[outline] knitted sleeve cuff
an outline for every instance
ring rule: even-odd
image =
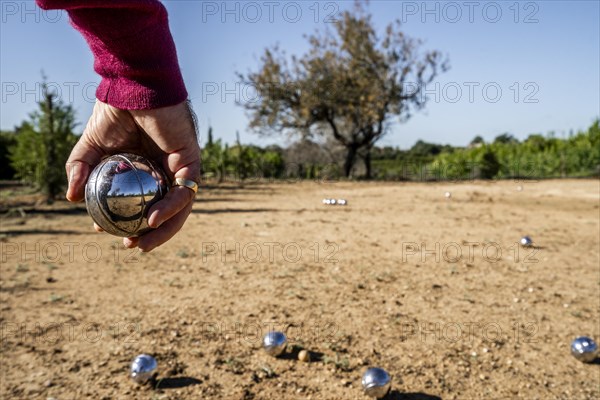
[[[177,59],[176,49],[169,29],[167,11],[158,0],[123,0],[118,2],[106,1],[102,2],[72,0],[68,2],[45,0],[38,0],[38,4],[44,8],[64,8],[68,12],[73,26],[83,35],[94,55],[94,69],[102,78],[96,93],[98,99],[115,107],[123,109],[153,109],[177,104],[182,102],[188,97]]]

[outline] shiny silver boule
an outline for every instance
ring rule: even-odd
[[[284,333],[276,331],[271,331],[266,334],[263,339],[263,347],[266,353],[274,357],[281,355],[284,351],[286,347],[287,343],[287,339]]]
[[[136,357],[132,363],[130,369],[130,375],[133,380],[137,383],[141,385],[146,383],[152,380],[157,368],[157,361],[150,355],[143,354]]]
[[[589,363],[594,361],[597,355],[597,345],[591,338],[587,337],[577,337],[571,344],[571,352],[574,357],[578,360],[585,363]]]
[[[364,392],[367,396],[373,397],[378,399],[382,398],[387,395],[390,390],[391,386],[391,379],[389,374],[384,370],[380,368],[369,368],[364,374],[362,378],[362,384]]]
[[[528,236],[523,236],[525,237],[521,238],[520,243],[523,247],[530,247],[534,244],[533,243],[532,239]]]
[[[323,204],[328,205],[330,202],[330,200],[328,199],[323,199],[322,202]]]
[[[86,206],[91,217],[103,230],[111,234],[122,237],[132,237],[139,236],[151,230],[147,222],[147,214],[150,207],[165,196],[169,188],[169,181],[161,168],[151,161],[140,156],[132,154],[117,154],[103,159],[93,170],[86,185],[85,194]]]
[[[449,199],[450,197],[451,199],[452,194],[451,196],[451,192],[445,192],[445,197]]]
[[[343,206],[347,205],[347,200],[343,199],[338,199],[337,202],[338,205],[342,205]]]

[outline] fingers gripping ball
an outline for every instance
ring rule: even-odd
[[[134,237],[142,235],[150,230],[147,219],[150,207],[165,196],[169,188],[169,182],[163,170],[151,161],[140,156],[132,154],[117,154],[104,159],[94,168],[86,185],[85,198],[88,211],[94,222],[107,232],[116,236],[125,237]]]

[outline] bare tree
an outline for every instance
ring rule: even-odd
[[[301,57],[289,57],[277,47],[266,49],[258,71],[239,75],[240,79],[257,90],[259,100],[242,103],[251,117],[250,126],[262,134],[277,134],[300,135],[306,137],[327,135],[346,148],[344,174],[349,177],[358,155],[362,157],[365,163],[367,178],[371,173],[370,152],[376,142],[388,132],[389,125],[394,118],[402,122],[407,120],[413,112],[425,106],[427,99],[421,90],[441,72],[447,70],[447,62],[439,51],[420,53],[421,41],[406,36],[400,29],[400,21],[389,24],[382,39],[377,36],[371,17],[361,3],[357,1],[354,11],[344,11],[335,25],[335,32],[318,33],[308,36],[310,50]]]

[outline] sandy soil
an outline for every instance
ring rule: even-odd
[[[392,375],[393,389],[387,399],[591,399],[600,398],[600,363],[582,364],[570,356],[569,345],[574,336],[587,335],[600,341],[600,186],[597,180],[530,182],[470,182],[453,184],[308,182],[215,187],[199,192],[192,216],[175,240],[148,254],[123,249],[114,237],[93,232],[84,205],[54,204],[10,213],[1,219],[0,309],[1,313],[1,399],[362,399],[360,375],[370,366],[382,366]],[[139,353],[154,354],[159,364],[157,388],[136,386],[128,377],[129,362]],[[288,332],[289,350],[281,359],[271,358],[261,350],[261,336],[272,328]],[[324,197],[347,198],[348,206],[325,206],[321,201]],[[300,348],[311,350],[313,362],[303,363],[294,358]],[[530,235],[537,246],[528,250],[517,245],[522,235]],[[15,201],[12,196],[3,196],[3,202]]]

